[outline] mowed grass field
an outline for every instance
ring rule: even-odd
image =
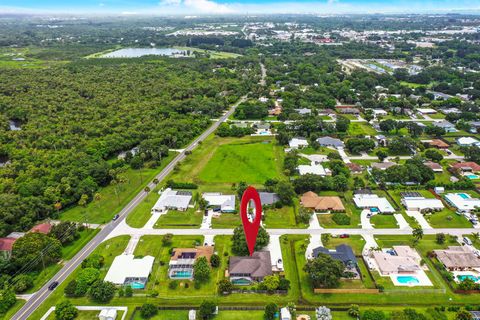
[[[250,184],[263,184],[268,178],[277,178],[279,175],[280,158],[275,151],[277,147],[274,142],[269,140],[258,142],[249,142],[241,144],[227,144],[219,146],[208,163],[199,173],[199,179],[207,183],[231,183],[244,181]]]

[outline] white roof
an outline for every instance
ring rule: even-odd
[[[445,208],[441,200],[435,199],[429,199],[421,197],[416,198],[410,197],[412,198],[406,198],[402,199],[402,203],[404,204],[407,209],[412,208],[417,208],[420,210],[429,209],[427,208],[436,209],[441,209]]]
[[[461,137],[457,139],[457,143],[461,145],[468,145],[477,144],[479,141],[477,139],[470,137]]]
[[[192,197],[192,194],[178,194],[178,191],[173,190],[168,188],[162,192],[160,197],[157,201],[152,210],[157,210],[162,211],[166,208],[172,208],[187,209]]]
[[[283,308],[281,308],[281,318],[282,320],[287,319],[291,319],[291,315],[289,309],[285,307]]]
[[[298,168],[300,175],[313,174],[318,175],[325,176],[327,173],[323,166],[320,164],[315,164],[313,163],[309,165],[299,165]]]
[[[381,109],[372,109],[375,115],[384,114],[382,115],[386,115],[389,113],[385,110]]]
[[[203,193],[203,198],[207,201],[210,206],[220,206],[222,210],[235,210],[235,195],[225,195],[221,193]]]
[[[432,113],[436,113],[438,112],[434,109],[430,108],[417,108],[417,112],[418,110],[419,112],[425,114]]]
[[[108,318],[112,318],[115,319],[117,315],[117,310],[113,308],[104,308],[106,309],[102,309],[99,315],[100,316]]]
[[[374,194],[355,194],[353,199],[357,207],[362,208],[377,208],[383,213],[392,213],[396,211],[390,203],[389,203],[387,199],[383,197],[379,197],[378,195]]]
[[[118,255],[114,260],[104,280],[109,281],[115,284],[124,284],[126,278],[148,278],[153,266],[154,261],[154,257],[150,256],[146,256],[142,258],[135,259],[133,255]]]
[[[480,199],[476,198],[471,198],[468,194],[464,193],[449,193],[445,195],[445,199],[458,209],[468,211],[472,210],[477,207],[480,207]]]
[[[307,146],[309,145],[307,139],[303,138],[292,138],[289,143],[290,148],[297,148]]]

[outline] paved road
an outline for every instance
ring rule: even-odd
[[[53,292],[48,290],[48,286],[54,281],[61,283],[67,278],[69,274],[75,270],[88,255],[90,255],[97,246],[121,223],[123,223],[128,214],[147,196],[147,192],[141,191],[129,204],[120,211],[118,219],[109,223],[83,248],[76,254],[74,258],[67,262],[59,272],[46,284],[29,299],[26,303],[11,319],[14,320],[20,320],[27,319],[48,297]],[[166,178],[172,171],[176,165],[186,157],[186,151],[192,151],[202,141],[215,131],[221,123],[227,120],[229,116],[233,113],[238,105],[246,100],[247,96],[245,95],[236,103],[219,119],[201,135],[197,138],[185,149],[174,158],[156,177],[160,181]],[[152,181],[148,186],[153,190],[155,186]]]

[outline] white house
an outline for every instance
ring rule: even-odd
[[[112,308],[105,308],[104,310],[103,308],[98,316],[99,320],[115,320],[117,316],[117,310]]]
[[[143,289],[145,286],[152,269],[154,261],[154,257],[150,256],[145,256],[142,258],[135,258],[133,254],[125,255],[116,256],[104,280],[111,282],[117,285],[129,285],[134,289]]]
[[[300,165],[298,166],[299,174],[301,175],[312,174],[316,175],[325,176],[331,174],[330,170],[329,169],[325,169],[321,164],[318,164],[314,162],[313,162],[309,165]]]
[[[281,308],[280,313],[280,320],[292,320],[292,317],[290,312],[288,308],[284,307],[285,308]]]
[[[440,211],[444,209],[444,205],[443,205],[442,201],[434,198],[416,197],[404,197],[401,201],[404,206],[405,206],[407,210],[412,211],[417,211],[421,212],[427,209],[435,210],[436,211]]]
[[[421,113],[422,114],[435,114],[438,112],[434,109],[430,108],[417,108],[417,111]]]
[[[460,147],[466,147],[476,145],[480,145],[480,142],[476,139],[472,137],[461,137],[456,139],[457,143]]]
[[[293,149],[300,149],[306,147],[308,147],[309,144],[306,138],[292,138],[289,143],[290,148]]]
[[[465,193],[449,193],[444,196],[446,201],[451,205],[456,208],[458,212],[464,213],[468,213],[474,209],[478,207],[480,208],[480,199],[476,198],[472,198],[469,194]]]
[[[176,191],[168,188],[161,192],[160,197],[152,209],[152,213],[159,212],[163,212],[170,209],[172,210],[185,211],[187,210],[193,195],[189,192],[181,191]]]
[[[221,193],[205,193],[201,196],[208,202],[208,206],[211,207],[219,208],[221,212],[235,212],[235,195],[225,195]]]
[[[378,209],[380,213],[393,213],[396,211],[386,198],[377,196],[376,194],[355,194],[353,199],[355,203],[358,208],[363,208],[365,209],[374,208]]]

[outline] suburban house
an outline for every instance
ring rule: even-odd
[[[280,201],[280,200],[277,194],[276,193],[266,192],[259,192],[260,200],[262,205],[272,205]]]
[[[441,200],[433,198],[427,198],[423,197],[420,193],[416,192],[405,192],[401,193],[402,197],[401,201],[402,203],[408,211],[416,211],[420,212],[431,211],[440,211],[444,209],[444,206]]]
[[[472,251],[468,246],[450,246],[446,249],[440,250],[433,250],[439,262],[441,262],[447,270],[452,271],[459,271],[472,270],[477,269],[480,273],[480,260]]]
[[[11,238],[7,237],[5,238],[0,238],[0,256],[4,258],[5,259],[10,259],[13,247],[14,242],[18,239],[14,238]]]
[[[438,139],[432,139],[434,140],[425,141],[428,143],[429,147],[441,149],[447,149],[450,145],[442,140]]]
[[[436,173],[440,173],[443,172],[443,166],[438,163],[430,161],[425,161],[427,162],[422,163]]]
[[[351,114],[358,115],[360,114],[360,110],[354,105],[339,105],[335,108],[338,113],[345,114]]]
[[[357,260],[353,251],[351,247],[344,244],[340,244],[342,245],[336,246],[335,250],[330,250],[323,247],[318,247],[313,249],[313,257],[317,257],[321,254],[326,254],[330,256],[335,260],[341,261],[345,267],[347,272],[352,272],[359,275],[357,268]]]
[[[309,144],[306,138],[296,137],[298,138],[292,138],[289,143],[289,147],[292,149],[300,149],[306,147],[308,147]]]
[[[49,234],[52,228],[52,224],[48,223],[42,223],[33,227],[28,231],[31,232],[39,232],[45,234]]]
[[[465,193],[449,193],[444,196],[444,197],[447,202],[448,203],[452,206],[456,208],[458,212],[463,213],[469,213],[476,208],[480,208],[480,199],[476,198],[472,198],[469,194]]]
[[[461,137],[456,139],[457,144],[461,147],[478,146],[480,145],[480,141],[472,137]]]
[[[480,165],[479,165],[475,162],[459,162],[461,163],[456,163],[451,165],[450,167],[454,170],[461,173],[470,172],[480,172]]]
[[[443,120],[444,121],[434,122],[431,124],[436,127],[442,128],[446,131],[444,132],[450,133],[457,132],[457,129],[456,129],[454,124],[450,123],[449,121]]]
[[[150,256],[145,256],[142,258],[137,258],[132,254],[124,254],[116,257],[115,258],[107,273],[104,280],[121,286],[128,285],[132,287],[132,289],[144,289],[153,266],[154,261],[154,257]]]
[[[378,268],[379,273],[385,276],[393,274],[410,274],[415,273],[421,269],[420,264],[422,259],[418,253],[413,249],[407,246],[394,246],[392,250],[388,250],[387,252],[381,251],[373,251],[372,254],[375,262]]]
[[[175,248],[172,253],[169,264],[168,276],[172,279],[192,279],[194,275],[194,271],[193,267],[196,260],[201,257],[206,257],[209,262],[214,252],[214,246],[198,246],[194,248]]]
[[[393,213],[396,211],[386,198],[377,196],[376,194],[363,194],[356,193],[353,198],[354,202],[358,208],[367,209],[373,209],[377,210],[381,213]]]
[[[434,109],[430,108],[418,108],[416,109],[419,113],[424,114],[435,114],[438,112]]]
[[[270,255],[270,251],[257,251],[252,254],[252,256],[245,256],[239,257],[235,256],[231,256],[229,260],[228,276],[233,284],[240,285],[249,285],[255,282],[259,282],[263,281],[264,277],[273,274]]]
[[[432,94],[435,100],[447,100],[453,97],[453,96],[440,92],[431,91],[427,91],[427,93]]]
[[[346,165],[350,170],[352,174],[361,174],[363,171],[363,167],[360,165],[355,163],[349,162],[351,163],[347,163]]]
[[[298,168],[299,174],[302,175],[311,174],[323,176],[331,175],[331,171],[328,168],[326,169],[319,163],[312,161],[310,165],[299,165]]]
[[[368,110],[372,110],[373,113],[375,118],[381,117],[383,116],[387,116],[388,114],[388,112],[386,110],[382,109],[366,109]]]
[[[208,202],[208,207],[210,207],[217,211],[220,211],[226,213],[232,213],[236,211],[235,208],[235,195],[225,195],[221,193],[203,193],[202,197]]]
[[[326,136],[327,137],[322,137],[317,139],[316,141],[318,142],[320,146],[329,146],[337,148],[340,147],[344,147],[344,143],[339,139]]]
[[[159,192],[161,194],[160,197],[155,204],[152,209],[152,214],[158,212],[164,212],[168,210],[172,210],[185,211],[187,210],[192,198],[191,192],[185,191],[179,191],[173,190],[170,188],[168,188]]]
[[[372,163],[371,165],[372,169],[377,169],[382,170],[382,171],[394,166],[398,165],[397,164],[393,162],[381,162],[379,163]]]
[[[310,110],[312,109],[304,108],[301,108],[297,109],[293,109],[301,115],[310,115],[312,111]]]
[[[344,212],[345,208],[340,198],[336,196],[319,196],[313,192],[308,192],[301,196],[301,205],[306,208],[311,209],[317,212]]]

